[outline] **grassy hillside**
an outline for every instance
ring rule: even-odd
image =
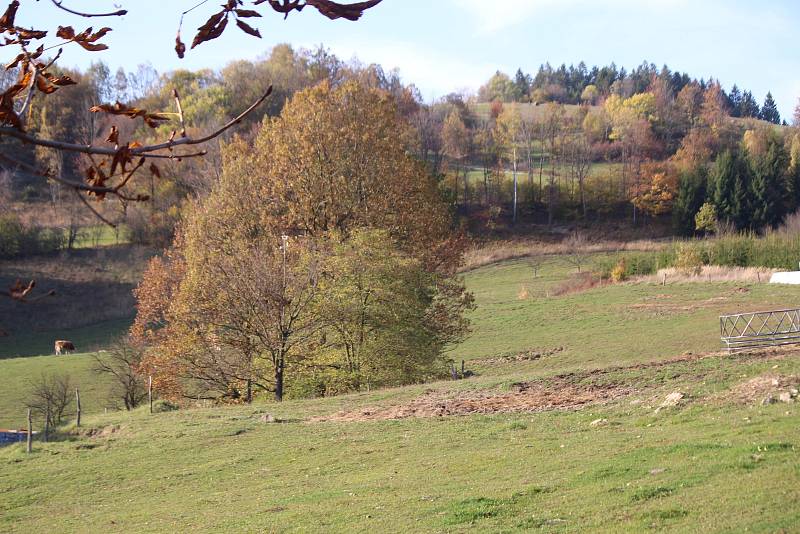
[[[0,371],[3,377],[3,386],[0,390],[0,428],[23,428],[26,423],[26,410],[25,405],[32,383],[44,374],[69,375],[72,385],[80,388],[82,400],[82,412],[88,415],[102,412],[110,405],[108,395],[110,383],[107,378],[92,371],[94,360],[91,354],[73,354],[66,356],[47,356],[11,359],[0,361]],[[70,414],[74,413],[74,406],[71,405]]]
[[[466,278],[477,299],[473,336],[452,353],[478,375],[468,380],[430,384],[332,398],[228,408],[199,408],[159,414],[115,412],[88,417],[86,429],[70,431],[60,442],[36,445],[36,454],[28,457],[21,446],[0,448],[0,531],[140,531],[401,532],[526,531],[539,528],[555,532],[668,530],[681,532],[790,531],[800,522],[796,501],[800,498],[800,420],[794,403],[762,403],[800,385],[800,363],[794,350],[730,356],[718,352],[717,314],[739,310],[795,305],[800,288],[741,283],[623,284],[565,296],[551,296],[570,274],[564,259],[552,258],[536,280],[525,262],[507,262],[471,271]],[[75,372],[88,361],[83,355],[72,360],[50,357],[0,360],[0,375],[19,377],[54,362],[73,364]],[[673,391],[683,395],[674,406],[662,405]],[[261,421],[266,412],[278,419],[272,424]]]
[[[84,249],[52,256],[42,256],[12,261],[0,261],[0,288],[9,287],[16,280],[36,280],[36,295],[41,295],[53,289],[56,295],[27,303],[19,303],[6,298],[0,300],[0,358],[41,355],[51,353],[55,339],[68,339],[74,341],[78,350],[84,352],[101,348],[128,328],[135,313],[133,291],[140,279],[148,259],[155,253],[147,248],[131,246],[111,246],[95,249]]]

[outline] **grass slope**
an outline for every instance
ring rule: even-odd
[[[2,376],[2,387],[0,387],[0,428],[22,428],[27,424],[25,403],[28,399],[31,383],[43,375],[69,375],[72,386],[80,388],[83,414],[88,415],[103,412],[109,405],[108,397],[110,382],[107,378],[92,371],[94,360],[91,354],[72,354],[67,356],[45,356],[0,360],[0,376]],[[70,406],[70,414],[74,413],[74,406]]]
[[[37,446],[36,454],[27,457],[19,445],[0,449],[0,529],[7,531],[191,531],[348,532],[467,531],[515,532],[544,526],[551,531],[637,531],[650,528],[690,532],[791,530],[800,520],[796,503],[800,495],[800,434],[796,409],[785,405],[743,406],[719,400],[717,390],[745,376],[774,372],[774,361],[729,361],[671,367],[663,378],[668,386],[651,383],[652,393],[662,394],[677,386],[694,400],[686,405],[655,414],[648,394],[641,403],[622,402],[575,411],[353,423],[306,424],[297,420],[309,415],[313,403],[291,402],[274,410],[291,422],[270,425],[258,422],[259,409],[243,408],[197,410],[148,416],[144,413],[103,415],[92,421],[101,434]],[[800,372],[795,360],[779,360],[777,372]],[[591,426],[598,417],[610,421],[605,426]],[[360,402],[376,402],[367,395]]]
[[[790,305],[797,300],[798,289],[778,286],[695,283],[659,285],[626,284],[563,297],[546,296],[566,276],[567,266],[557,260],[546,265],[536,281],[524,262],[509,262],[469,272],[467,280],[477,299],[473,336],[453,352],[479,374],[472,379],[273,405],[196,409],[150,415],[145,412],[100,414],[87,419],[88,428],[67,432],[62,441],[36,445],[36,454],[27,456],[17,444],[0,450],[0,531],[138,531],[403,532],[526,531],[539,528],[557,532],[666,530],[681,532],[763,531],[792,530],[800,521],[800,425],[795,404],[762,405],[758,396],[742,400],[731,391],[755,377],[800,377],[800,361],[794,352],[731,356],[719,354],[664,363],[679,354],[717,349],[716,317],[720,312]],[[616,400],[569,410],[374,421],[313,423],[309,418],[358,409],[393,406],[433,393],[452,397],[477,391],[486,394],[511,392],[515,382],[533,379],[548,385],[556,373],[600,368],[561,379],[577,387],[617,387],[629,392]],[[23,377],[26,363],[57,361],[52,357],[0,361],[0,373]],[[558,347],[564,350],[534,361],[496,361],[497,356]],[[655,410],[672,390],[687,396],[677,407]],[[260,415],[269,411],[283,423],[260,423]],[[531,298],[518,300],[520,285],[528,285]]]

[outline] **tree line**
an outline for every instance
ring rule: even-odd
[[[624,97],[646,92],[656,78],[676,94],[691,83],[697,83],[703,91],[714,83],[713,78],[708,80],[692,78],[689,74],[673,71],[665,64],[660,70],[655,64],[645,62],[630,71],[613,63],[607,66],[589,68],[582,60],[577,66],[563,64],[556,69],[548,63],[541,65],[533,77],[519,68],[512,78],[499,70],[479,89],[476,96],[479,102],[528,103],[540,103],[552,102],[577,105],[582,103],[595,104],[614,94]],[[735,83],[728,94],[723,88],[722,95],[728,112],[731,116],[756,118],[777,124],[781,124],[781,118],[771,92],[767,93],[763,105],[759,106],[751,90],[741,90]]]
[[[159,74],[147,65],[114,73],[100,61],[84,71],[59,70],[79,82],[31,105],[29,129],[42,137],[60,138],[77,143],[101,143],[111,127],[145,140],[165,137],[182,126],[175,118],[153,129],[111,116],[98,116],[85,110],[93,105],[124,97],[142,109],[170,109],[176,92],[182,96],[182,114],[190,135],[202,135],[240,114],[248,102],[272,85],[272,97],[244,119],[239,135],[250,140],[265,117],[276,117],[293,94],[325,81],[335,88],[351,80],[386,93],[394,101],[401,118],[410,125],[408,148],[435,176],[453,211],[473,228],[490,229],[506,222],[529,221],[554,224],[628,217],[634,224],[651,217],[666,217],[673,212],[683,173],[699,166],[710,166],[725,149],[735,150],[746,134],[763,128],[765,124],[749,116],[755,114],[751,95],[734,90],[727,94],[715,80],[695,80],[686,75],[644,64],[629,73],[613,66],[594,69],[544,67],[535,78],[523,77],[527,86],[573,79],[571,92],[591,93],[576,106],[555,100],[537,105],[502,100],[524,100],[528,97],[498,98],[485,103],[486,87],[474,95],[451,94],[433,102],[424,102],[415,86],[405,82],[397,71],[386,72],[379,66],[343,61],[323,47],[307,50],[280,44],[256,61],[235,61],[219,70],[177,71]],[[168,246],[186,205],[207,195],[221,174],[223,157],[219,142],[212,142],[206,157],[161,163],[158,177],[144,167],[132,193],[150,198],[149,202],[106,202],[99,208],[107,220],[126,224],[133,241],[160,246]],[[0,142],[19,159],[79,180],[87,157],[24,144],[4,137]],[[79,201],[55,183],[33,177],[13,165],[16,197],[45,200],[61,207],[67,220],[80,210]],[[777,130],[789,154],[795,130]]]

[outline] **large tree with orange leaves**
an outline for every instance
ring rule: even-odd
[[[377,369],[371,377],[355,377],[350,383],[378,385],[425,379],[447,346],[468,332],[463,313],[473,303],[455,273],[462,256],[461,240],[451,234],[451,220],[434,178],[410,154],[412,135],[387,94],[350,81],[334,90],[326,83],[297,94],[280,115],[264,124],[252,147],[239,141],[225,148],[223,177],[207,200],[193,208],[168,262],[155,260],[138,292],[140,312],[133,332],[153,346],[144,365],[177,393],[206,396],[249,400],[251,390],[273,391],[278,401],[303,372],[341,371],[354,347],[381,347],[386,359],[357,369]],[[353,343],[343,332],[373,336],[374,342]],[[383,313],[400,301],[417,313]],[[359,316],[372,326],[356,327],[344,318]],[[394,269],[410,287],[397,287],[390,274]],[[407,332],[402,336],[381,336],[390,330]],[[395,366],[403,372],[388,372],[380,367]],[[405,345],[414,344],[413,358],[396,356],[412,354]],[[381,310],[373,308],[372,299],[381,301]],[[362,315],[344,311],[361,309]]]

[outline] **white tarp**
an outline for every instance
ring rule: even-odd
[[[791,284],[795,284],[800,285],[800,271],[794,271],[792,272],[778,272],[773,274],[770,280],[770,283]]]

